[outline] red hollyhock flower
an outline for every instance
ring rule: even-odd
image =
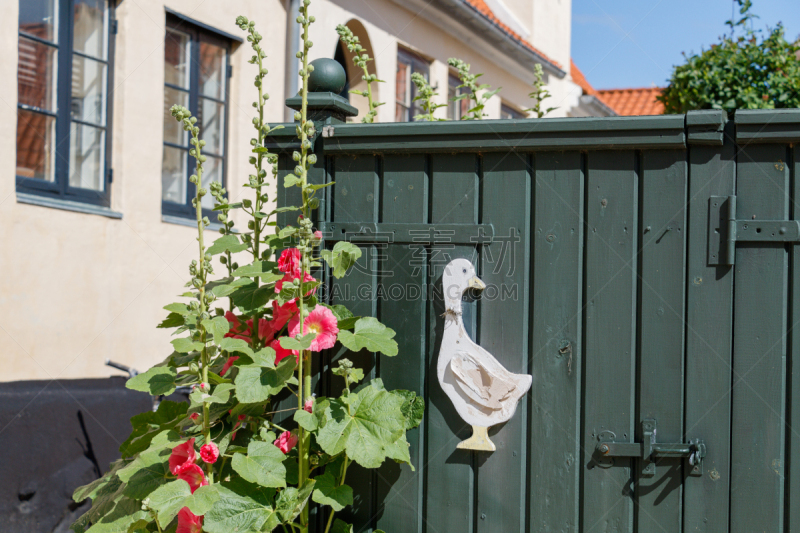
[[[196,411],[195,413],[191,413],[189,416],[192,421],[197,422],[199,418],[199,415]]]
[[[239,359],[239,356],[230,356],[227,360],[225,364],[224,363],[220,376],[224,376],[227,372],[233,365],[235,361]]]
[[[278,447],[285,455],[296,445],[298,441],[298,437],[288,431],[284,431],[274,442],[274,445]]]
[[[215,463],[219,455],[219,448],[215,443],[211,442],[202,446],[200,449],[200,456],[202,460],[206,463]]]
[[[170,471],[173,475],[177,475],[182,467],[186,465],[193,464],[196,460],[196,454],[194,446],[195,438],[190,438],[185,442],[173,448],[172,452],[169,459],[169,467]]]
[[[294,354],[292,350],[285,349],[279,344],[279,339],[275,339],[268,345],[276,351],[275,363],[276,365],[282,360],[287,357]],[[299,363],[299,353],[295,353],[296,357]]]
[[[319,304],[309,315],[304,321],[303,334],[316,333],[316,337],[311,342],[310,350],[318,352],[333,347],[336,341],[336,337],[338,333],[338,321],[330,309]],[[295,337],[300,334],[299,317],[295,316],[289,323],[289,332],[290,336]]]
[[[283,284],[300,278],[299,271],[296,275],[286,274],[283,279],[276,282],[275,287],[275,292],[279,293],[282,289]],[[315,278],[306,272],[304,277],[305,283],[315,281]],[[305,296],[309,296],[315,293],[316,288],[314,288],[307,292]],[[290,302],[294,302],[293,298]]]
[[[298,313],[298,308],[295,302],[293,301],[288,302],[283,305],[279,305],[277,300],[272,300],[273,312],[273,318],[271,322],[271,327],[274,333],[280,331],[283,327],[292,317]]]
[[[295,277],[299,277],[301,256],[300,251],[296,248],[290,248],[283,251],[278,261],[278,267],[281,272],[292,275]]]
[[[244,340],[249,343],[251,342],[252,321],[248,321],[246,329],[238,317],[228,310],[225,315],[225,317],[228,321],[230,325],[230,330],[223,336],[230,338],[235,338]]]
[[[199,487],[208,485],[208,481],[205,476],[201,467],[193,463],[187,464],[180,468],[177,474],[178,479],[186,481],[189,485],[192,493],[194,493]]]
[[[202,533],[203,516],[196,516],[190,511],[188,507],[183,507],[178,513],[178,523],[176,533]]]

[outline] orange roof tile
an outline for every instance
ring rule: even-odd
[[[500,20],[483,0],[465,0],[466,3],[472,7],[497,26],[501,28],[506,34],[517,41],[525,47],[537,54],[553,65],[560,69],[562,68],[561,64],[553,60],[532,45]]]
[[[570,62],[570,71],[572,78],[573,82],[582,88],[584,94],[596,96],[597,92],[588,82],[580,69],[576,65],[572,59]]]
[[[652,87],[650,88],[614,89],[597,91],[597,96],[610,107],[619,115],[625,116],[642,115],[656,115],[664,113],[664,105],[655,98],[661,94],[663,88]]]

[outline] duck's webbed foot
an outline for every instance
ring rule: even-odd
[[[496,448],[494,444],[490,439],[488,435],[488,427],[481,427],[473,426],[473,433],[471,437],[461,442],[457,446],[458,449],[466,449],[480,451],[496,451]]]

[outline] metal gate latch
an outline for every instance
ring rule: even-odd
[[[709,201],[708,238],[708,265],[733,265],[735,261],[735,246],[737,242],[795,242],[800,241],[800,221],[794,220],[737,220],[736,196],[711,196]]]
[[[653,477],[656,471],[655,460],[659,458],[687,458],[691,467],[690,475],[699,476],[703,474],[702,461],[706,454],[706,447],[702,440],[696,439],[684,444],[680,443],[676,444],[658,443],[656,439],[656,419],[645,419],[642,424],[644,438],[642,443],[624,443],[601,440],[596,447],[597,452],[603,457],[617,457],[638,458],[643,461],[642,476]],[[608,436],[613,436],[612,432],[602,432]]]

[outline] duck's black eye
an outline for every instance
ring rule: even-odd
[[[467,269],[465,268],[461,270],[463,271],[462,272],[465,274],[467,273]]]

